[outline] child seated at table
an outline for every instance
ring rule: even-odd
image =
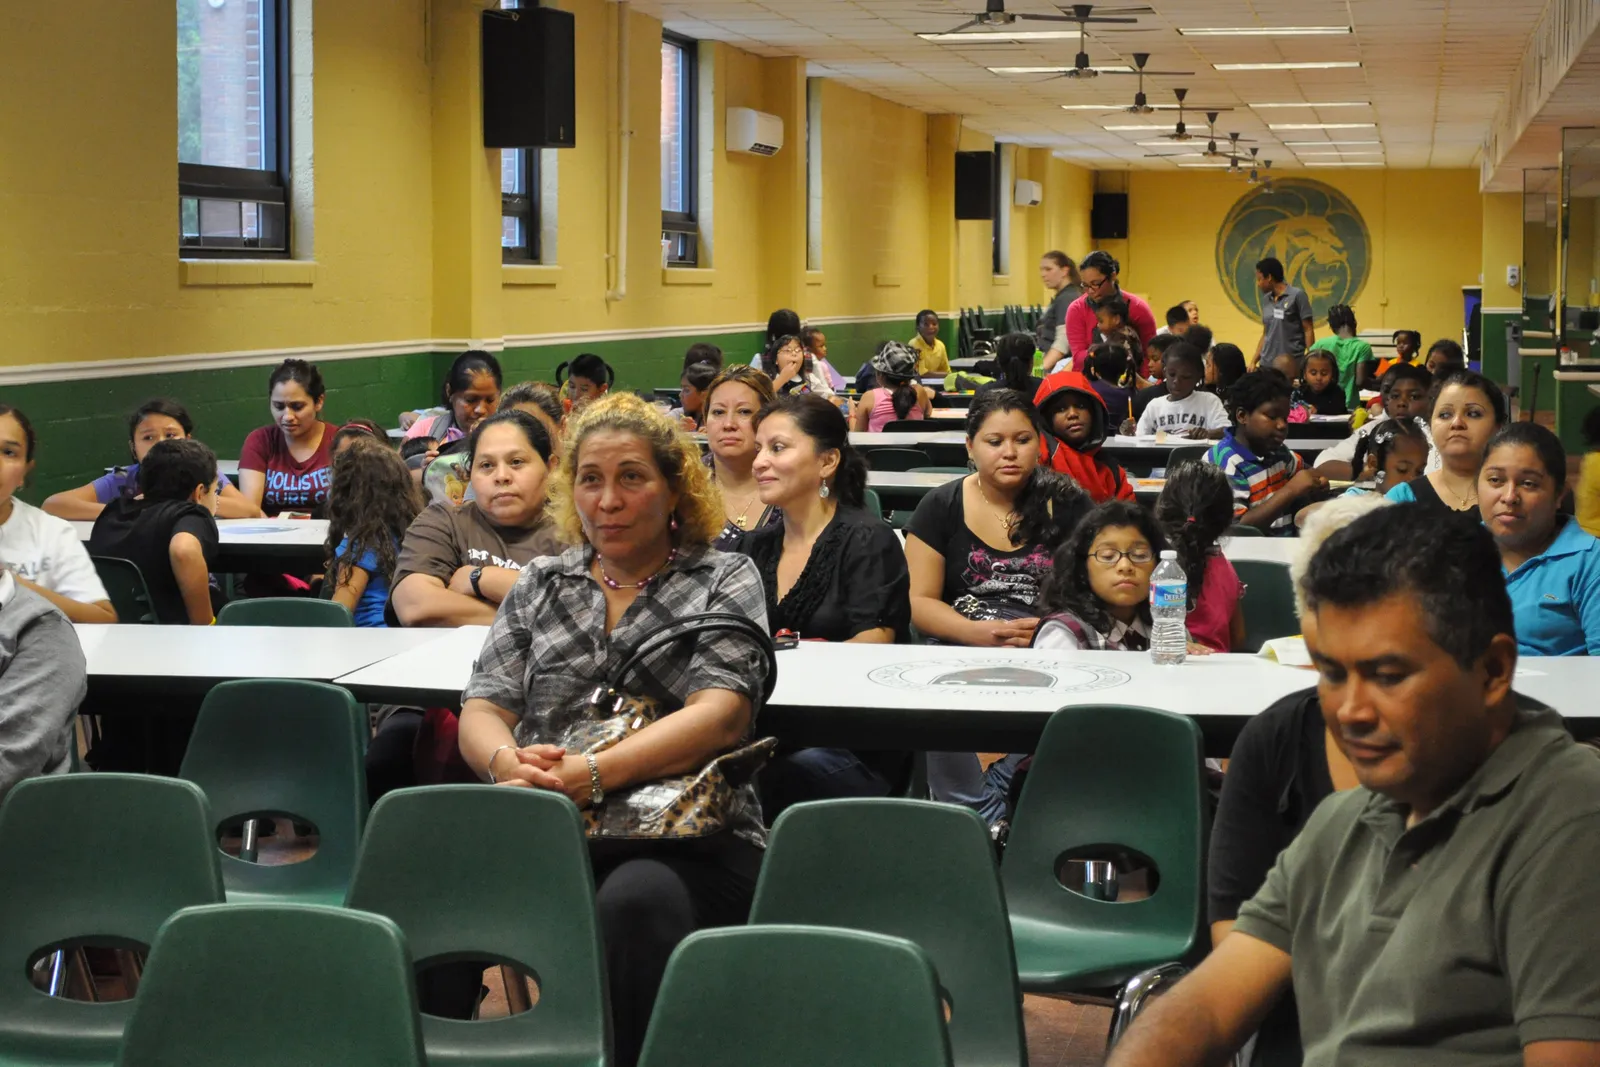
[[[1223,471],[1233,488],[1235,523],[1256,526],[1271,534],[1292,535],[1295,511],[1327,488],[1327,476],[1306,468],[1302,458],[1284,446],[1287,435],[1291,388],[1282,375],[1272,369],[1248,373],[1235,384],[1231,399],[1237,425],[1209,450],[1205,460]]]
[[[335,584],[332,599],[350,609],[357,627],[386,627],[385,610],[401,543],[410,524],[422,510],[422,498],[400,456],[377,441],[355,441],[334,460],[327,507],[329,523],[327,544],[331,561],[327,579]]]
[[[1325,350],[1314,350],[1306,355],[1301,371],[1300,397],[1309,406],[1313,414],[1328,416],[1345,416],[1349,413],[1344,394],[1337,381],[1337,366],[1333,354]]]
[[[1160,551],[1168,546],[1151,513],[1136,503],[1117,500],[1101,504],[1088,513],[1054,556],[1052,573],[1044,588],[1041,606],[1045,614],[1036,629],[1032,647],[1054,651],[1069,651],[1078,649],[1137,651],[1148,650],[1151,619],[1149,606],[1150,580]]]
[[[1177,556],[1187,578],[1188,610],[1186,622],[1190,640],[1209,651],[1226,652],[1244,640],[1245,630],[1240,603],[1245,591],[1231,562],[1224,556],[1219,543],[1233,522],[1232,486],[1218,468],[1193,460],[1184,460],[1171,468],[1155,506],[1155,517]]]
[[[1132,417],[1132,389],[1121,384],[1129,375],[1129,357],[1127,349],[1120,344],[1102,343],[1091,347],[1087,371],[1091,386],[1104,403],[1105,411],[1118,424],[1125,418]]]
[[[1357,473],[1356,484],[1349,487],[1343,495],[1356,496],[1373,493],[1384,494],[1398,485],[1407,484],[1423,474],[1429,456],[1429,442],[1421,427],[1411,419],[1384,419],[1371,432],[1361,436],[1356,444],[1352,464]]]
[[[1136,428],[1124,421],[1123,432],[1147,436],[1165,433],[1198,440],[1221,438],[1230,423],[1225,408],[1217,396],[1197,390],[1204,376],[1204,363],[1199,351],[1182,340],[1169,347],[1163,359],[1167,394],[1152,400],[1139,418]]]
[[[372,420],[363,418],[355,418],[346,421],[335,433],[330,449],[330,456],[335,459],[350,442],[360,439],[371,439],[387,445],[388,433]]]
[[[1387,371],[1379,384],[1383,409],[1374,419],[1366,419],[1366,409],[1358,409],[1352,420],[1353,433],[1335,443],[1320,454],[1314,466],[1331,479],[1353,479],[1361,470],[1353,464],[1355,450],[1361,440],[1390,419],[1415,421],[1426,414],[1428,395],[1432,382],[1425,369],[1419,366],[1400,364]]]
[[[1097,328],[1103,342],[1121,345],[1129,354],[1129,363],[1137,369],[1143,368],[1145,363],[1144,347],[1136,329],[1128,324],[1129,308],[1127,301],[1119,295],[1108,298],[1095,305]]]
[[[1110,422],[1105,402],[1086,376],[1076,371],[1056,371],[1043,381],[1033,399],[1048,434],[1040,437],[1041,462],[1051,469],[1069,476],[1097,503],[1112,499],[1134,500],[1133,489],[1122,466],[1100,455]]]
[[[157,623],[210,625],[214,618],[210,573],[220,544],[215,517],[218,479],[215,456],[207,446],[192,439],[162,440],[149,449],[139,467],[138,496],[120,496],[109,504],[95,522],[88,544],[91,555],[129,560],[140,569]]]
[[[155,397],[141,405],[129,418],[129,446],[134,463],[115,467],[89,483],[53,494],[44,501],[42,508],[46,513],[70,520],[94,521],[108,504],[120,497],[136,495],[139,466],[152,446],[160,441],[190,438],[193,434],[193,422],[185,408],[175,400]],[[260,509],[251,504],[229,480],[222,479],[217,514],[224,518],[252,518],[261,516]]]

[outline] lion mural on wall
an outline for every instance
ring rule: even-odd
[[[1348,198],[1336,189],[1314,180],[1279,178],[1270,189],[1253,189],[1233,205],[1219,230],[1216,255],[1219,278],[1235,307],[1252,318],[1260,317],[1259,294],[1255,285],[1254,263],[1265,257],[1276,257],[1284,264],[1286,282],[1305,291],[1317,321],[1325,321],[1327,310],[1335,304],[1354,304],[1370,273],[1370,236],[1363,218]]]

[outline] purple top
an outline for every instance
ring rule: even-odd
[[[124,467],[117,467],[92,482],[97,502],[106,506],[123,495],[136,495],[138,463]]]

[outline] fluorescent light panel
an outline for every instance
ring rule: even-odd
[[[1362,101],[1348,101],[1344,102],[1313,102],[1301,103],[1295,102],[1253,103],[1249,105],[1253,110],[1300,108],[1335,108],[1358,107],[1371,107],[1370,102]]]
[[[1078,30],[992,30],[952,33],[918,33],[916,36],[924,40],[943,43],[991,40],[1005,41],[1077,40],[1081,35]]]
[[[1386,165],[1380,161],[1309,161],[1303,164],[1307,167],[1380,167]]]
[[[1349,129],[1374,129],[1377,124],[1369,122],[1362,123],[1268,123],[1268,129],[1275,131],[1293,131],[1316,130]]]
[[[1293,148],[1300,147],[1319,147],[1342,146],[1375,145],[1381,144],[1380,140],[1326,140],[1312,141],[1284,140],[1280,142],[1285,146]]]
[[[1065,73],[1074,69],[1070,66],[1033,66],[1029,67],[987,67],[991,73],[1020,75],[1033,74],[1058,74]],[[1088,68],[1101,73],[1112,72],[1132,73],[1132,68],[1125,65],[1119,66],[1095,66]]]
[[[1201,27],[1179,28],[1178,33],[1186,36],[1213,37],[1238,36],[1251,37],[1282,36],[1324,36],[1347,35],[1351,32],[1350,26],[1286,26],[1284,27]]]
[[[1343,150],[1337,149],[1332,151],[1296,151],[1296,155],[1302,157],[1314,157],[1319,156],[1342,157],[1356,155],[1376,155],[1380,156],[1384,154],[1382,150]]]
[[[1212,64],[1214,70],[1221,72],[1240,71],[1278,71],[1324,69],[1353,69],[1362,67],[1361,61],[1311,61],[1307,62],[1225,63],[1216,63]]]
[[[1118,125],[1101,127],[1108,132],[1170,132],[1172,127],[1165,125],[1145,124],[1143,125]]]
[[[1230,167],[1231,164],[1224,162],[1206,163],[1179,163],[1178,166],[1184,168],[1213,169],[1224,169]]]

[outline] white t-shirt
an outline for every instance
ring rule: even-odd
[[[1181,433],[1198,428],[1206,430],[1227,429],[1231,424],[1221,400],[1214,394],[1197,390],[1182,400],[1176,400],[1169,396],[1155,397],[1146,407],[1137,424],[1136,433],[1141,436],[1153,435],[1159,432]]]
[[[11,517],[0,528],[0,562],[15,570],[19,575],[63,597],[82,603],[108,601],[109,597],[75,528],[66,520],[50,515],[14,496]]]

